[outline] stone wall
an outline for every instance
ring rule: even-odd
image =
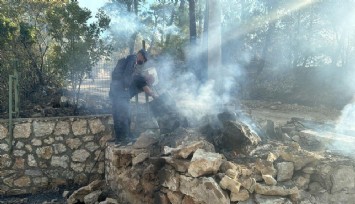
[[[103,115],[99,116],[77,117],[15,119],[14,121],[13,132],[12,149],[9,143],[10,136],[8,126],[8,120],[0,120],[0,195],[17,195],[30,193],[34,193],[44,190],[56,188],[60,186],[77,185],[84,185],[93,180],[104,177],[105,146],[107,141],[112,138],[112,118],[108,115]]]

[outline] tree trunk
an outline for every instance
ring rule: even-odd
[[[196,19],[195,4],[195,0],[189,0],[189,19],[190,25],[189,23],[190,33],[190,42],[192,45],[196,45],[197,32],[196,31]]]

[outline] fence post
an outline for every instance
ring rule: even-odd
[[[13,75],[9,75],[9,85],[8,83],[9,89],[9,134],[8,143],[10,148],[10,152],[12,152],[13,148],[12,141],[13,143],[13,117],[18,117],[19,115],[19,106],[18,81],[17,62],[15,62],[14,65],[15,66],[14,73]],[[13,106],[14,104],[14,108]]]

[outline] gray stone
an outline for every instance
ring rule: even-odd
[[[39,158],[48,159],[50,159],[52,157],[53,151],[52,147],[50,146],[46,146],[42,147],[36,149],[36,154],[37,154]]]
[[[293,162],[294,166],[294,170],[299,170],[306,166],[308,164],[318,161],[323,158],[323,157],[317,154],[301,149],[298,144],[293,144],[289,146],[283,146],[279,148],[279,153],[281,158],[286,161]]]
[[[59,121],[59,123],[58,121],[54,130],[54,135],[68,135],[70,132],[70,125],[68,121]]]
[[[49,179],[46,177],[37,177],[33,178],[33,184],[40,187],[45,188],[49,186]]]
[[[32,152],[33,149],[31,145],[30,144],[26,144],[25,147],[28,152]]]
[[[73,134],[77,136],[78,136],[82,135],[87,134],[87,121],[83,119],[80,119],[72,122],[72,126]]]
[[[0,125],[0,140],[1,140],[7,137],[8,131],[8,129],[4,126],[1,124]]]
[[[7,154],[3,154],[1,155],[0,156],[0,168],[7,168],[11,166],[12,162],[12,161],[11,157]]]
[[[72,160],[75,162],[85,162],[90,155],[91,154],[87,151],[82,149],[78,150],[75,150],[73,153]]]
[[[152,131],[148,130],[148,131],[143,132],[137,139],[135,143],[133,145],[134,148],[141,149],[147,148],[154,144],[158,142],[157,137],[156,139],[156,134]]]
[[[171,154],[172,152],[173,157],[178,158],[183,158],[185,159],[191,155],[198,149],[202,149],[207,152],[215,152],[214,146],[210,143],[206,141],[202,140],[203,141],[199,141],[193,142],[187,145],[182,146],[182,145],[179,146],[173,150],[172,150]]]
[[[17,124],[14,126],[14,130],[13,135],[14,133],[14,138],[29,138],[31,133],[31,124],[29,123],[23,123],[21,124]]]
[[[15,149],[20,149],[24,147],[24,143],[20,141],[17,141],[15,147],[17,148]]]
[[[71,137],[71,139],[67,139],[66,141],[66,145],[67,144],[69,148],[73,150],[78,148],[81,144],[81,143],[80,139],[76,138],[72,139]]]
[[[276,196],[285,196],[295,194],[297,194],[299,191],[297,187],[290,188],[283,186],[267,186],[257,183],[256,182],[255,188],[255,192],[258,194]]]
[[[52,134],[54,129],[55,123],[51,122],[34,121],[32,125],[33,125],[33,131],[36,137],[41,137],[43,136]]]
[[[54,143],[55,142],[54,138],[50,138],[52,137],[45,139],[42,141],[46,144],[50,145]]]
[[[66,152],[67,150],[66,146],[64,144],[58,143],[60,144],[54,144],[53,146],[55,155],[56,154],[58,154]]]
[[[172,168],[168,166],[169,167],[164,168],[160,171],[158,175],[159,179],[161,185],[173,191],[178,191],[179,187],[179,183],[180,179],[179,174]]]
[[[43,174],[42,171],[38,170],[25,170],[25,175],[30,176],[41,176]]]
[[[92,135],[88,135],[90,136],[85,136],[82,138],[83,142],[88,142],[93,141],[95,137]]]
[[[253,146],[259,144],[260,141],[261,143],[261,138],[250,129],[249,126],[243,123],[235,121],[225,121],[223,124],[223,132],[221,140],[222,144],[221,145],[225,148],[233,149],[244,148],[248,146],[248,145],[252,145]]]
[[[230,196],[230,200],[233,202],[240,201],[244,201],[248,200],[250,196],[249,197],[249,192],[247,190],[243,189],[239,192],[231,192]]]
[[[14,156],[21,157],[26,153],[24,150],[14,150],[13,153]]]
[[[14,186],[19,187],[26,187],[30,186],[31,181],[29,177],[27,176],[23,176],[15,180],[14,181]]]
[[[273,163],[273,162],[265,160],[259,159],[259,158],[257,159],[255,164],[256,164],[255,168],[259,171],[260,171],[262,175],[270,175],[274,177],[275,175],[276,177],[277,170],[274,168]]]
[[[99,145],[94,142],[90,142],[86,144],[85,147],[88,151],[89,149],[89,152],[93,152],[99,148]]]
[[[137,155],[137,156],[132,159],[132,165],[134,166],[142,162],[148,158],[149,158],[149,153],[141,153]]]
[[[229,196],[223,191],[213,178],[209,177],[192,178],[181,175],[180,178],[180,190],[182,193],[192,197],[197,203],[217,204],[229,204],[230,202]]]
[[[178,192],[169,191],[166,193],[169,200],[171,204],[181,204],[184,196],[182,193]]]
[[[222,163],[223,158],[221,154],[216,153],[206,152],[202,149],[198,149],[194,154],[191,160],[191,161],[190,165],[188,169],[188,173],[194,177],[197,177],[213,173],[217,173]]]
[[[77,163],[73,162],[74,163],[71,163],[70,167],[76,172],[83,172],[85,167],[85,164],[81,163]]]
[[[64,140],[63,136],[56,136],[55,139],[57,141],[63,141]]]
[[[42,141],[38,139],[32,139],[31,142],[33,146],[41,146],[42,145]]]
[[[102,192],[101,190],[95,190],[97,191],[90,192],[88,195],[84,196],[84,203],[87,204],[94,204],[98,202],[98,199]]]
[[[242,184],[235,179],[233,179],[227,176],[224,176],[221,180],[219,184],[222,189],[227,190],[228,190],[234,193],[238,193],[240,189],[241,185]]]
[[[89,126],[91,130],[91,133],[94,134],[95,134],[105,131],[105,126],[103,125],[101,120],[99,119],[92,119],[94,120],[89,120]]]
[[[183,173],[187,172],[188,168],[190,164],[190,162],[182,159],[180,159],[169,157],[163,157],[161,158],[165,160],[165,162],[174,167],[176,171]]]
[[[0,150],[2,150],[6,152],[9,151],[10,148],[8,144],[0,144]]]
[[[330,176],[332,183],[331,193],[339,192],[340,191],[344,189],[351,189],[353,190],[355,186],[355,180],[354,182],[355,177],[355,173],[353,168],[352,166],[348,166],[340,165],[342,166],[338,166]]]
[[[100,204],[119,204],[118,201],[112,198],[106,198],[106,200],[99,203]]]
[[[274,186],[278,183],[277,182],[271,175],[262,175],[262,177],[266,184],[270,186]]]
[[[32,154],[29,154],[27,159],[28,163],[28,166],[32,167],[36,167],[37,166],[37,162]]]
[[[59,167],[66,168],[68,167],[69,157],[65,155],[60,157],[58,156],[53,156],[51,162],[51,166],[55,167]]]
[[[291,162],[280,162],[282,163],[277,163],[277,181],[281,182],[284,181],[290,180],[292,178],[294,171],[294,164]]]
[[[296,185],[299,189],[308,189],[308,186],[310,182],[310,175],[308,174],[303,174],[305,175],[300,175],[293,179]]]
[[[285,204],[285,203],[287,199],[287,198],[276,196],[272,196],[258,195],[258,193],[255,197],[256,203],[259,204]]]

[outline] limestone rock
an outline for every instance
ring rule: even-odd
[[[190,162],[182,159],[178,159],[170,157],[162,157],[165,161],[165,162],[174,167],[176,171],[183,173],[187,172],[188,168],[189,168]]]
[[[280,162],[282,163],[277,163],[277,181],[281,182],[284,181],[290,180],[292,178],[294,171],[294,166],[292,162]]]
[[[85,162],[86,160],[90,155],[91,154],[87,151],[83,149],[79,150],[75,150],[73,153],[72,160],[76,162]]]
[[[171,204],[181,204],[181,203],[183,199],[183,194],[179,193],[180,192],[168,191],[167,194],[167,196]]]
[[[7,137],[8,129],[4,126],[1,124],[0,125],[0,140],[1,140]]]
[[[294,164],[294,168],[295,170],[299,170],[301,169],[308,164],[321,160],[323,157],[312,152],[307,151],[299,148],[299,146],[284,146],[279,149],[279,153],[281,158],[286,161],[293,162]]]
[[[55,124],[56,123],[50,122],[34,121],[33,124],[33,131],[36,137],[41,137],[46,135],[50,135],[53,132]]]
[[[277,196],[272,196],[258,195],[258,193],[255,197],[256,203],[265,204],[290,204],[293,203],[286,198]]]
[[[277,182],[271,175],[262,175],[262,177],[266,184],[270,186],[274,186],[278,183]]]
[[[274,167],[272,162],[260,159],[257,159],[255,165],[257,166],[255,166],[257,170],[261,172],[262,175],[270,175],[274,177],[274,175],[275,177],[277,172],[276,169]]]
[[[202,149],[206,151],[207,152],[215,152],[213,145],[208,142],[203,140],[204,141],[197,141],[185,146],[183,146],[181,145],[174,149],[172,152],[173,157],[178,158],[183,158],[185,159],[195,152],[198,149]]]
[[[101,120],[97,118],[96,119],[90,120],[89,121],[89,126],[92,134],[95,134],[105,131],[105,126],[103,125]]]
[[[223,128],[222,143],[221,147],[222,146],[226,148],[233,149],[244,148],[248,146],[248,145],[252,145],[253,146],[259,144],[260,141],[261,143],[261,138],[256,134],[246,125],[240,122],[234,121],[225,121],[223,124]]]
[[[180,191],[184,194],[188,195],[194,199],[192,200],[194,200],[201,203],[212,204],[229,204],[230,200],[227,194],[220,187],[213,178],[209,177],[194,178],[188,177],[181,175],[180,178]]]
[[[29,138],[31,133],[31,123],[23,123],[21,124],[17,124],[15,125],[13,135],[14,133],[14,138]]]
[[[247,190],[243,189],[239,192],[231,192],[230,196],[230,200],[233,202],[240,201],[244,201],[248,200],[250,196],[249,197],[249,192]]]
[[[265,186],[261,184],[257,183],[256,182],[255,188],[255,192],[259,194],[265,195],[278,196],[285,196],[293,194],[297,194],[299,190],[298,189],[297,187],[289,188],[288,188],[281,186]]]
[[[340,191],[344,189],[354,189],[355,187],[355,179],[354,181],[355,175],[354,169],[352,166],[348,166],[340,165],[342,166],[338,166],[330,176],[332,183],[331,193],[339,192]]]
[[[246,178],[248,179],[244,179],[241,183],[241,185],[251,193],[253,193],[255,189],[256,181],[254,178]]]
[[[137,156],[132,159],[132,165],[134,166],[142,162],[148,158],[149,158],[149,153],[144,152],[137,155]]]
[[[72,128],[73,134],[77,136],[86,134],[87,132],[87,120],[81,119],[77,120],[72,122]]]
[[[90,193],[89,194],[84,196],[84,203],[87,204],[94,204],[98,202],[98,199],[102,192],[101,190],[98,190],[94,191]]]
[[[170,190],[174,191],[178,191],[180,182],[179,178],[180,178],[179,176],[173,168],[166,167],[161,170],[160,171],[158,175],[160,182],[161,185],[169,189]]]
[[[106,198],[106,200],[104,201],[102,201],[98,204],[119,204],[118,201],[112,198]]]
[[[70,131],[70,126],[69,122],[65,121],[59,121],[56,125],[55,129],[54,130],[54,135],[68,135]]]
[[[233,193],[238,193],[240,189],[241,185],[241,183],[236,180],[231,178],[227,176],[224,176],[220,182],[219,185],[220,185],[222,189],[231,191]]]
[[[149,131],[149,130],[145,132],[144,132],[138,137],[136,141],[133,145],[134,148],[141,149],[147,148],[152,145],[158,142],[158,141],[155,136],[156,135],[153,131]]]
[[[91,192],[96,191],[101,189],[105,183],[105,182],[100,180],[96,180],[92,182],[89,185],[82,187],[75,191],[73,193],[68,199],[67,202],[69,204],[74,204],[79,202],[83,203],[84,201],[84,197],[91,193]]]
[[[188,173],[194,177],[197,177],[213,173],[217,173],[219,169],[223,159],[222,155],[217,153],[206,152],[202,149],[198,149],[194,154],[191,160],[191,161],[190,165],[188,169]]]

